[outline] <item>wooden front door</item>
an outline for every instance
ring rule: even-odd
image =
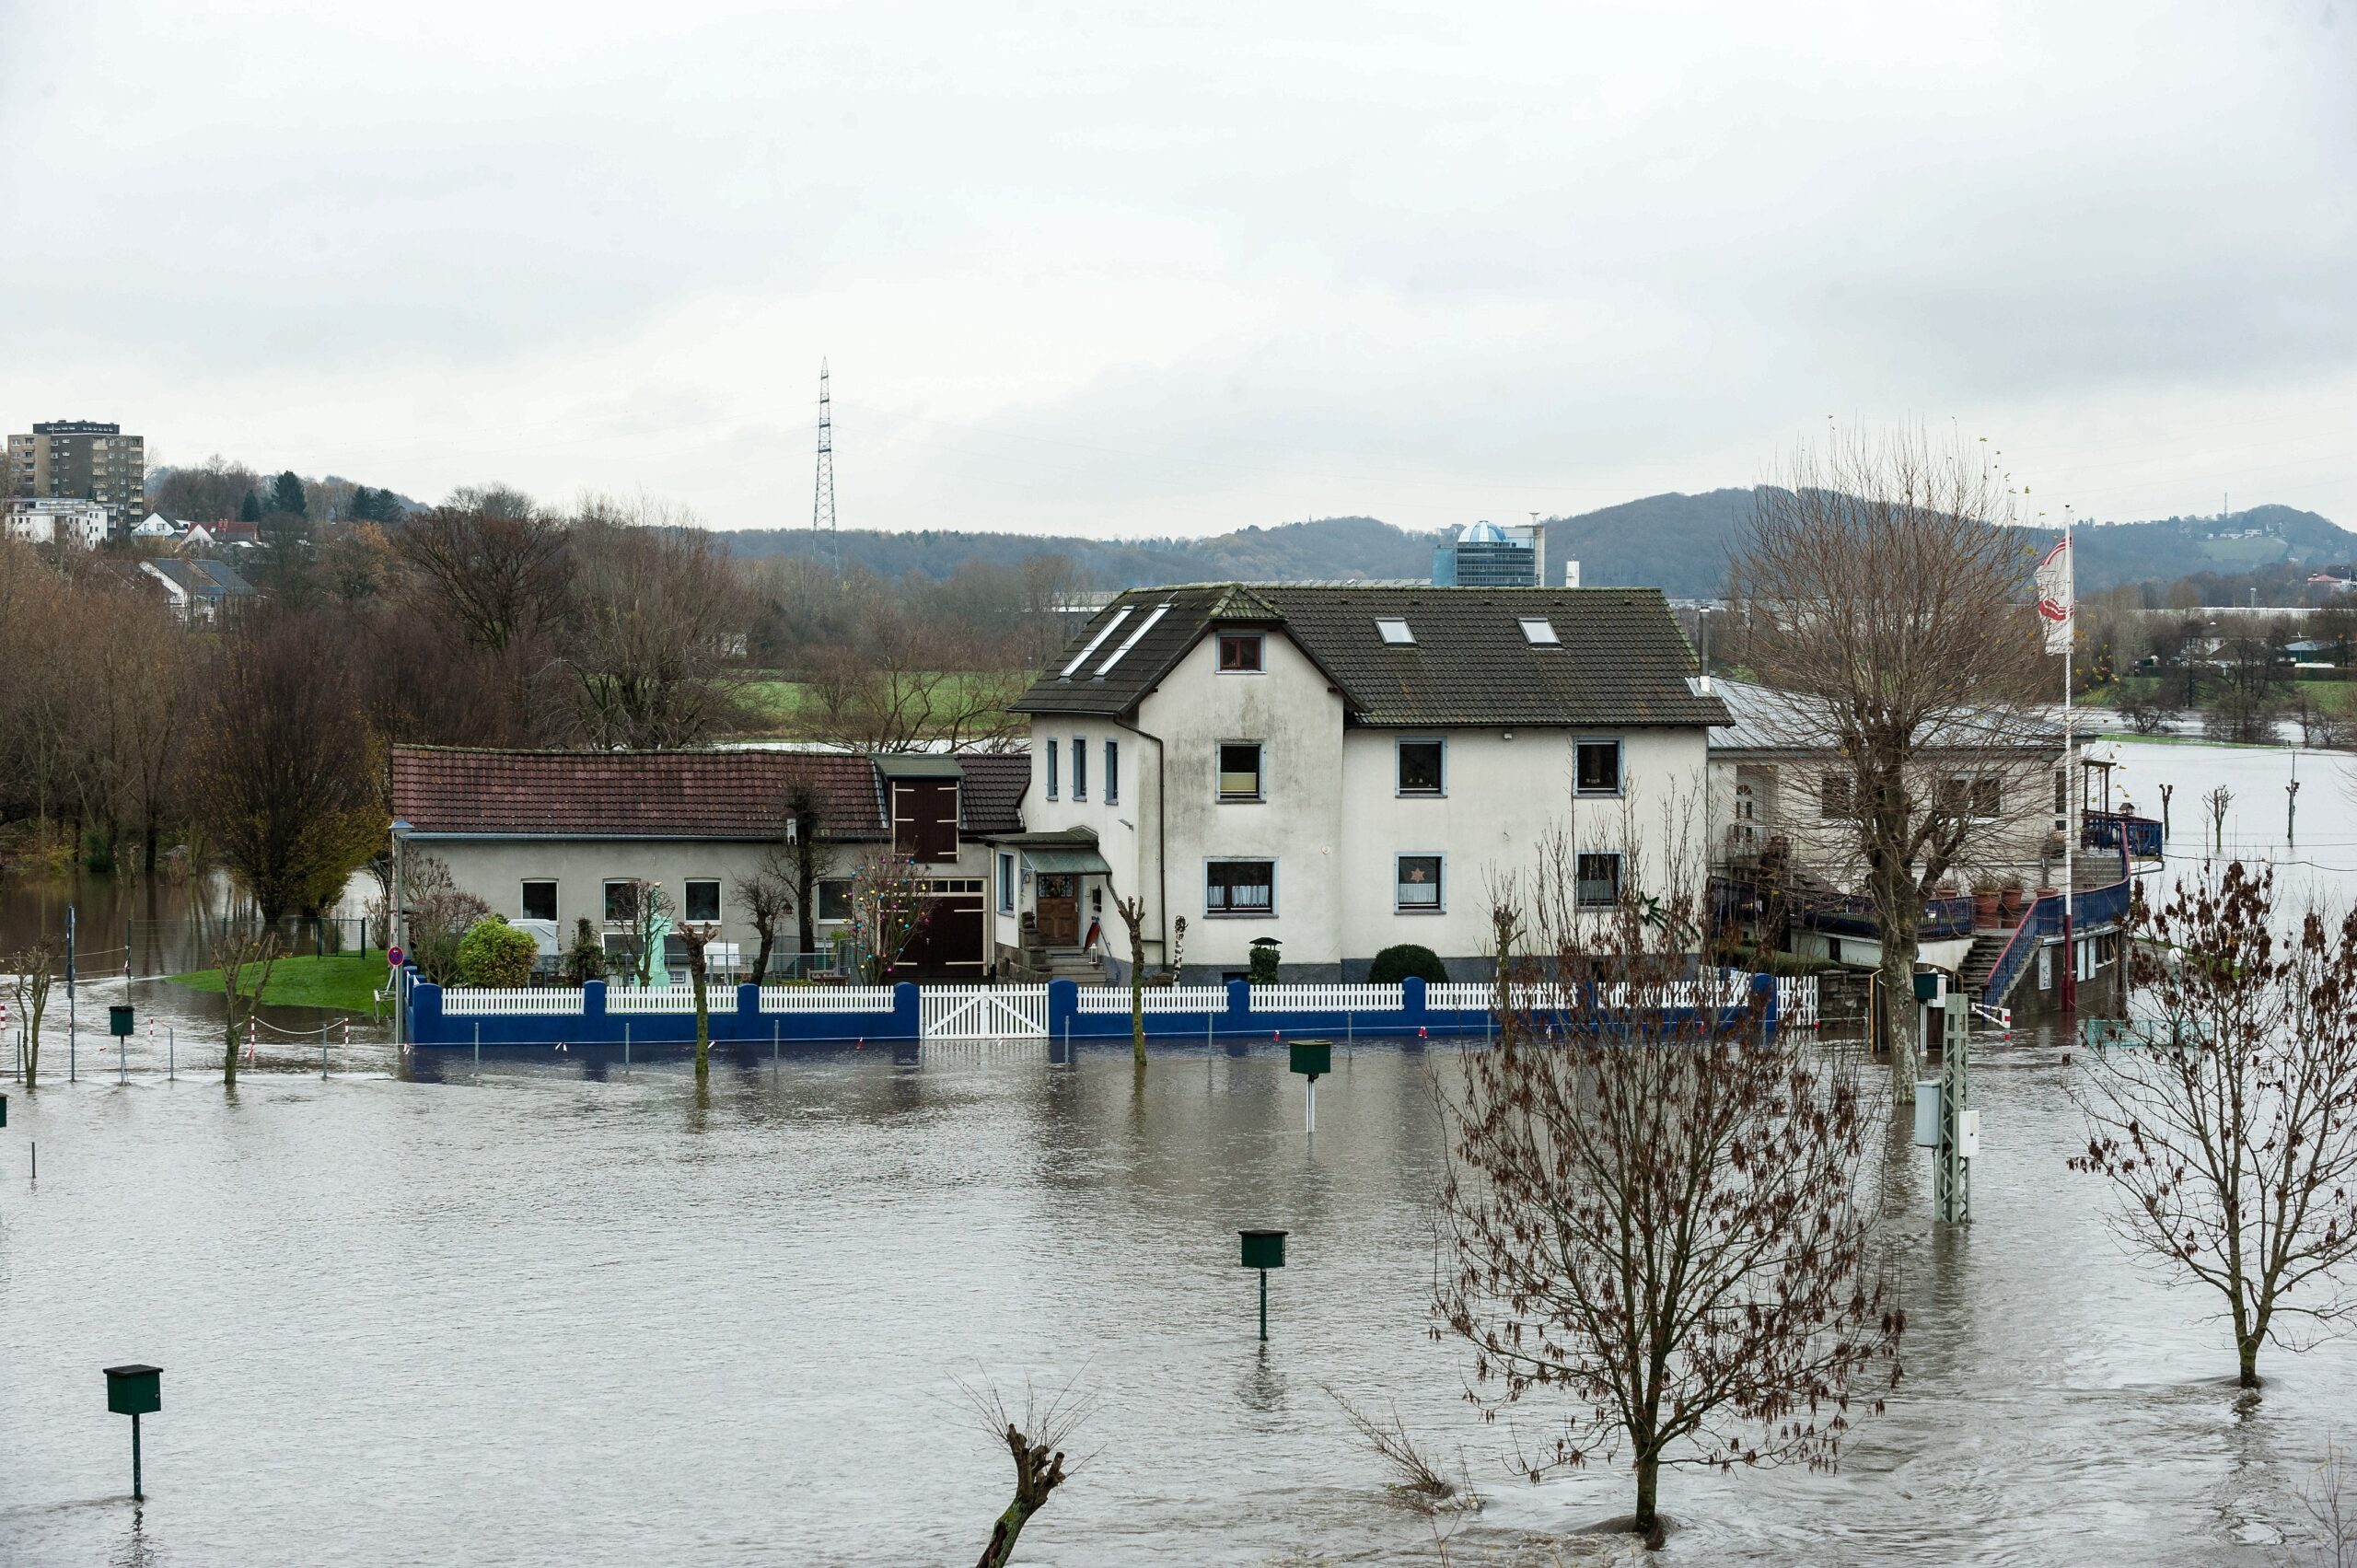
[[[1041,944],[1053,947],[1071,947],[1078,944],[1080,935],[1079,923],[1078,876],[1074,874],[1042,874],[1038,877],[1035,903],[1035,928]]]

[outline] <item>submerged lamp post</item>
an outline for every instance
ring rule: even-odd
[[[1267,1342],[1268,1270],[1284,1267],[1284,1242],[1288,1232],[1282,1230],[1243,1230],[1238,1233],[1241,1240],[1241,1266],[1260,1270],[1260,1340]]]
[[[104,1368],[108,1392],[109,1411],[133,1417],[133,1443],[134,1500],[145,1500],[141,1474],[140,1432],[139,1417],[160,1411],[160,1368],[142,1363]]]
[[[1318,1076],[1330,1073],[1331,1052],[1330,1042],[1324,1041],[1291,1042],[1289,1049],[1291,1073],[1306,1077],[1306,1132],[1313,1135],[1316,1130],[1315,1088]]]
[[[109,1031],[116,1040],[120,1080],[127,1081],[127,1053],[128,1040],[134,1030],[134,1008],[128,1005],[111,1005],[109,1010]]]

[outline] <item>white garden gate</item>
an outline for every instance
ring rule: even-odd
[[[1043,984],[957,985],[925,984],[921,987],[921,1029],[923,1040],[983,1040],[1015,1038],[1045,1038],[1048,1032],[1048,986]]]

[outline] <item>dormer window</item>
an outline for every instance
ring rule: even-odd
[[[1376,619],[1376,626],[1383,642],[1390,645],[1413,645],[1416,640],[1412,630],[1404,619]]]
[[[1544,618],[1519,618],[1518,624],[1527,643],[1534,646],[1560,646],[1560,640],[1550,621]]]

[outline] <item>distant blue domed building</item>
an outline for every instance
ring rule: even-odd
[[[1502,528],[1485,520],[1464,529],[1454,541],[1435,548],[1434,579],[1435,586],[1538,587],[1545,583],[1543,525]]]

